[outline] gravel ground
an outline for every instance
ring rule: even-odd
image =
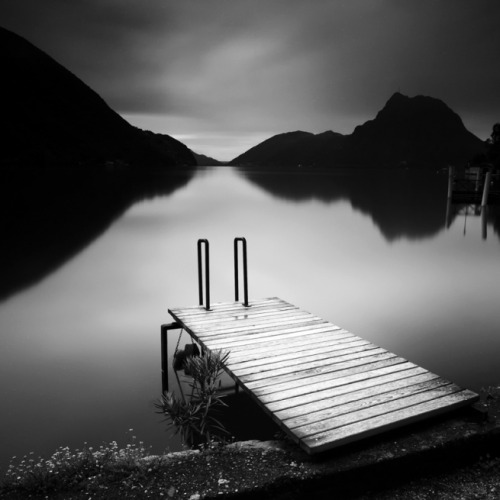
[[[310,500],[329,498],[352,500],[457,500],[481,499],[500,500],[500,458],[488,455],[479,458],[466,465],[445,468],[445,470],[430,472],[409,471],[395,482],[393,477],[361,474],[358,481],[337,481],[331,485],[322,481],[322,487],[318,487],[311,478],[307,465],[296,462],[292,456],[278,450],[256,449],[207,452],[182,456],[166,464],[149,477],[145,476],[140,480],[122,480],[118,483],[97,486],[86,491],[36,495],[7,495],[6,499],[36,498],[75,499],[107,499],[130,498],[140,499],[155,498],[196,500],[206,498],[266,498],[280,500],[292,500],[306,498]]]
[[[495,500],[500,499],[500,458],[487,455],[472,463],[450,470],[444,471],[415,478],[393,487],[387,486],[382,490],[367,491],[351,497],[360,500],[408,500],[412,499],[425,500],[467,500],[472,499]]]

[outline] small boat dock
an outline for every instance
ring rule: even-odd
[[[246,274],[246,242],[241,238],[244,242],[244,279],[245,295],[243,303],[238,301],[238,265],[235,239],[235,301],[210,304],[206,286],[206,303],[202,306],[201,271],[199,266],[200,286],[200,305],[170,308],[169,312],[176,323],[162,326],[162,336],[168,329],[183,328],[204,350],[230,352],[225,368],[238,386],[247,393],[296,442],[308,453],[313,454],[323,451],[470,404],[478,399],[478,395],[443,378],[346,330],[277,297],[249,301]],[[205,248],[208,265],[208,241]],[[209,283],[208,266],[205,282]]]
[[[468,166],[463,169],[457,169],[450,166],[448,169],[448,198],[452,203],[469,204],[475,204],[484,207],[490,204],[498,204],[500,201],[500,173],[489,164],[481,165]]]

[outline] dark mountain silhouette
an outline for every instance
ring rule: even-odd
[[[192,151],[196,161],[197,166],[221,166],[227,164],[227,163],[219,161],[211,157],[201,154],[196,153]]]
[[[105,163],[117,165],[152,166],[158,167],[180,165],[196,165],[194,158],[188,147],[171,137],[141,130],[132,126],[111,109],[98,94],[49,56],[21,37],[0,27],[0,56],[2,71],[0,82],[0,92],[2,107],[0,118],[2,142],[0,153],[0,166],[15,166],[19,165],[36,167],[45,166],[101,164]]]
[[[298,148],[303,143],[315,136],[308,132],[296,131],[280,134],[272,137],[255,146],[231,161],[230,164],[253,164],[276,165],[283,164],[284,158],[288,155],[290,150]]]
[[[329,131],[316,135],[308,132],[298,131],[275,135],[267,140],[252,148],[243,154],[231,161],[231,164],[250,164],[287,166],[292,165],[315,165],[322,164],[337,156],[345,141],[344,135]]]
[[[366,164],[371,163],[396,165],[402,163],[431,166],[461,163],[465,162],[484,150],[484,142],[467,130],[458,114],[453,111],[442,101],[431,97],[421,96],[410,98],[396,92],[377,115],[375,119],[357,127],[347,139],[342,155],[345,162]]]
[[[234,159],[231,163],[235,165],[308,166],[382,166],[386,167],[401,166],[425,166],[430,167],[443,166],[449,163],[463,163],[484,151],[484,143],[466,129],[460,117],[441,101],[431,97],[419,96],[411,98],[396,92],[375,118],[357,127],[352,134],[346,136],[331,131],[316,135],[305,132],[296,132],[274,136]]]

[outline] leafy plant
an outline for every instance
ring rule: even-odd
[[[222,375],[229,353],[223,353],[219,351],[206,352],[201,356],[195,356],[187,357],[184,362],[184,367],[187,373],[191,373],[192,381],[190,385],[193,393],[188,401],[178,398],[174,392],[164,392],[159,401],[155,404],[158,413],[165,415],[171,427],[175,427],[176,433],[180,433],[184,442],[190,446],[194,446],[209,442],[215,439],[221,439],[227,432],[221,422],[216,418],[219,408],[226,405],[223,401],[219,390],[221,386],[220,376]]]

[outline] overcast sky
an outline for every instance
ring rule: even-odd
[[[276,133],[299,130],[317,133],[327,130],[350,134],[355,126],[373,118],[395,91],[409,96],[426,95],[442,99],[461,116],[467,128],[482,139],[489,137],[493,123],[500,121],[500,0],[0,0],[0,25],[26,38],[74,73],[103,97],[108,104],[135,126],[174,136],[196,151],[227,161]]]

